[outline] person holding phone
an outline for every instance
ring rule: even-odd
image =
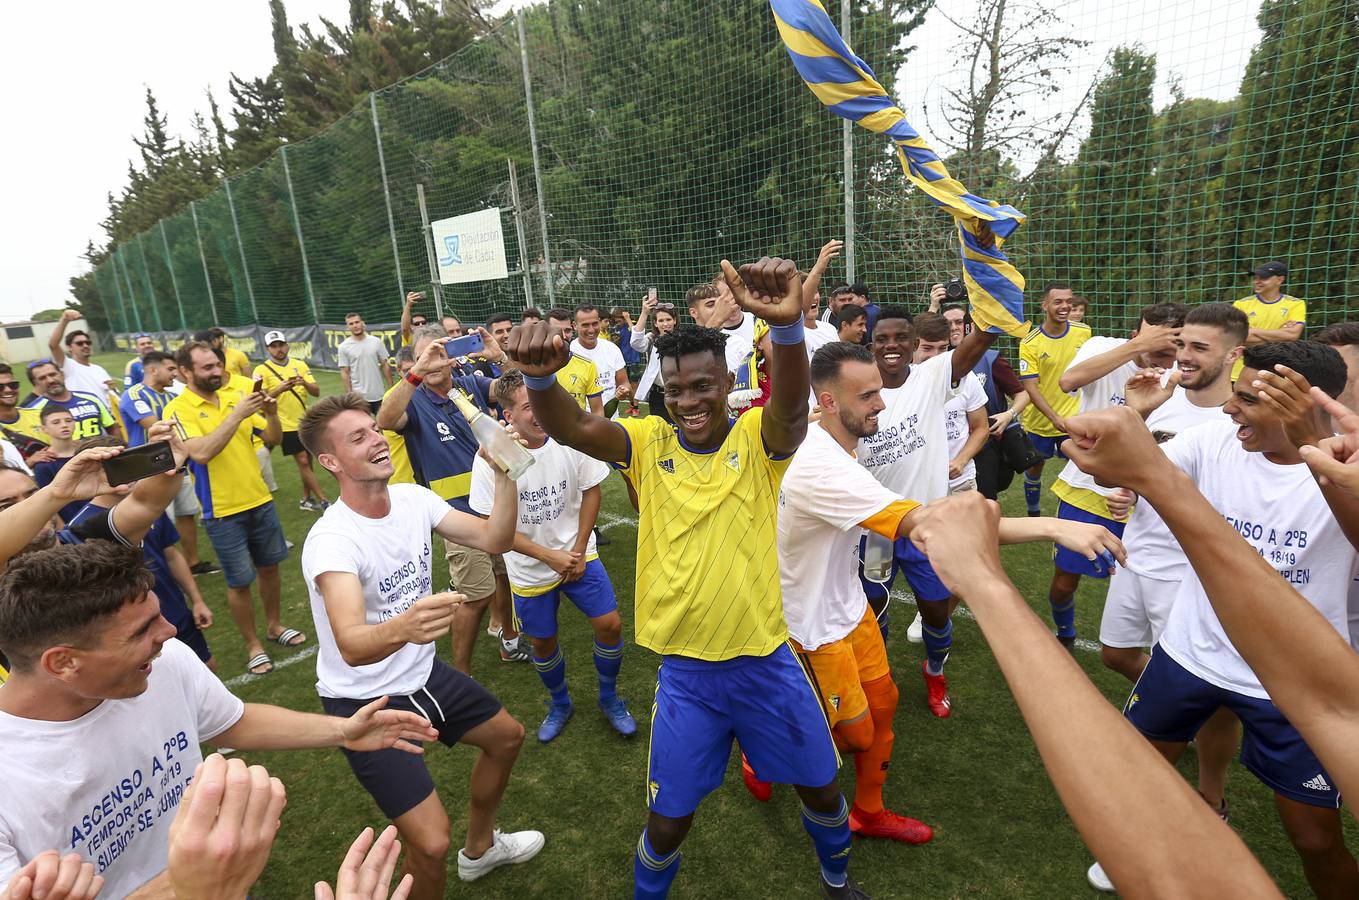
[[[305,361],[290,356],[288,342],[282,330],[270,330],[265,336],[268,355],[257,370],[259,377],[257,385],[278,401],[278,413],[282,431],[281,444],[283,455],[292,457],[296,462],[304,491],[299,505],[301,509],[314,512],[325,511],[329,503],[315,473],[312,460],[298,437],[298,427],[308,404],[308,397],[320,397],[320,390]]]
[[[641,315],[632,329],[630,339],[631,346],[646,358],[646,363],[633,400],[633,409],[636,409],[637,396],[646,399],[649,414],[659,416],[667,421],[672,421],[665,405],[659,354],[654,346],[656,339],[673,331],[678,321],[673,303],[659,303],[655,287],[648,289],[647,297],[643,301]],[[646,327],[650,316],[654,324],[654,330],[648,331]]]

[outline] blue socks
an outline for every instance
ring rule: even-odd
[[[841,795],[838,812],[830,814],[817,813],[802,804],[802,820],[805,829],[813,841],[821,866],[822,876],[831,887],[842,887],[846,882],[852,838],[848,822],[848,808]]]
[[[941,675],[944,665],[951,649],[953,629],[951,617],[942,629],[936,630],[926,623],[922,623],[923,640],[927,653],[927,670],[930,675]]]
[[[678,871],[681,860],[681,852],[679,848],[665,856],[661,856],[654,851],[650,845],[646,831],[644,831],[638,842],[634,863],[634,900],[663,900],[668,894],[669,889]]]
[[[1063,638],[1076,638],[1076,631],[1074,623],[1075,601],[1074,596],[1063,604],[1050,595],[1049,600],[1053,620],[1057,630],[1057,636]]]
[[[601,644],[596,638],[593,647],[593,657],[599,683],[599,696],[601,700],[607,700],[616,696],[616,680],[621,667],[623,651],[623,642],[620,638],[617,644],[610,646]]]
[[[569,705],[571,701],[565,678],[566,667],[563,653],[559,644],[552,656],[545,659],[541,659],[534,655],[533,663],[541,679],[548,690],[555,705]]]
[[[1040,513],[1041,490],[1041,476],[1037,478],[1032,477],[1026,472],[1024,477],[1023,488],[1028,515],[1036,516]]]

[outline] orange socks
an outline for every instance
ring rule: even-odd
[[[855,755],[856,779],[855,809],[872,815],[883,810],[882,792],[890,762],[894,739],[892,725],[899,698],[898,690],[890,674],[863,685],[869,703],[869,716],[850,727],[869,726],[871,719],[872,739],[867,749]]]

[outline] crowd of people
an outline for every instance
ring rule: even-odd
[[[954,713],[946,672],[958,603],[970,607],[1013,693],[1058,793],[1094,857],[1088,883],[1129,896],[1278,896],[1270,877],[1228,826],[1227,771],[1234,756],[1273,792],[1281,823],[1318,898],[1359,896],[1359,867],[1343,842],[1340,793],[1357,787],[1359,519],[1359,322],[1306,334],[1306,304],[1282,292],[1288,267],[1272,261],[1253,270],[1254,294],[1235,303],[1149,303],[1123,335],[1095,335],[1071,284],[1048,283],[1037,297],[1041,317],[1012,361],[970,319],[961,282],[931,286],[926,309],[876,302],[862,283],[835,286],[823,311],[820,283],[842,246],[831,240],[808,271],[777,257],[722,270],[685,293],[685,312],[649,289],[639,308],[500,311],[475,327],[421,313],[422,294],[407,295],[396,353],[352,312],[338,353],[342,393],[326,396],[280,330],[268,331],[258,365],[212,328],[166,353],[142,335],[120,385],[91,360],[94,339],[60,321],[48,357],[26,365],[29,398],[10,365],[0,365],[0,738],[8,749],[0,764],[0,898],[244,897],[266,863],[287,790],[261,767],[200,752],[200,743],[239,751],[337,747],[391,826],[358,836],[325,897],[444,897],[455,835],[423,754],[430,741],[473,748],[465,831],[455,857],[461,881],[533,859],[546,842],[540,830],[502,831],[496,813],[513,774],[526,729],[472,673],[484,625],[504,662],[532,662],[548,704],[535,739],[559,740],[576,711],[558,624],[563,598],[586,618],[602,721],[623,739],[640,728],[618,686],[627,635],[661,658],[649,728],[646,823],[634,850],[634,897],[666,897],[701,800],[723,783],[734,740],[752,799],[767,802],[780,783],[795,790],[827,898],[867,898],[848,870],[854,836],[924,845],[934,830],[884,803],[904,680],[887,661],[894,580],[903,575],[917,608],[905,639],[923,645],[919,682],[928,711],[943,720]],[[224,686],[204,632],[214,617],[195,579],[220,571],[250,676],[268,676],[277,651],[315,642],[320,715],[241,701]],[[314,635],[282,618],[280,565],[293,551],[274,504],[273,447],[297,464],[304,510],[318,514],[300,552]],[[638,515],[633,598],[622,605],[598,550],[603,484],[616,473]],[[1110,580],[1099,629],[1101,662],[1134,684],[1120,716],[1073,660],[1081,579]],[[1054,547],[1046,624],[1012,586],[997,548],[1025,541]],[[108,477],[107,462],[151,444],[165,448],[167,467],[130,483]],[[1026,516],[1002,517],[995,500],[1021,473]],[[1192,740],[1200,761],[1196,791],[1171,768]],[[1051,485],[1057,516],[1040,515],[1046,461],[1063,466]],[[838,787],[842,753],[854,757],[853,798]],[[475,333],[481,348],[461,355],[450,342]],[[216,561],[200,554],[200,524]],[[440,536],[448,582],[435,563]],[[434,647],[451,634],[448,661]]]

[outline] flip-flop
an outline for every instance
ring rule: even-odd
[[[247,665],[247,673],[254,675],[266,675],[271,673],[275,667],[267,653],[261,652],[248,660]],[[267,665],[268,668],[258,672],[254,670]]]
[[[277,635],[270,638],[270,640],[284,647],[294,647],[302,644],[306,642],[306,636],[301,632],[295,629],[290,628],[286,628]]]

